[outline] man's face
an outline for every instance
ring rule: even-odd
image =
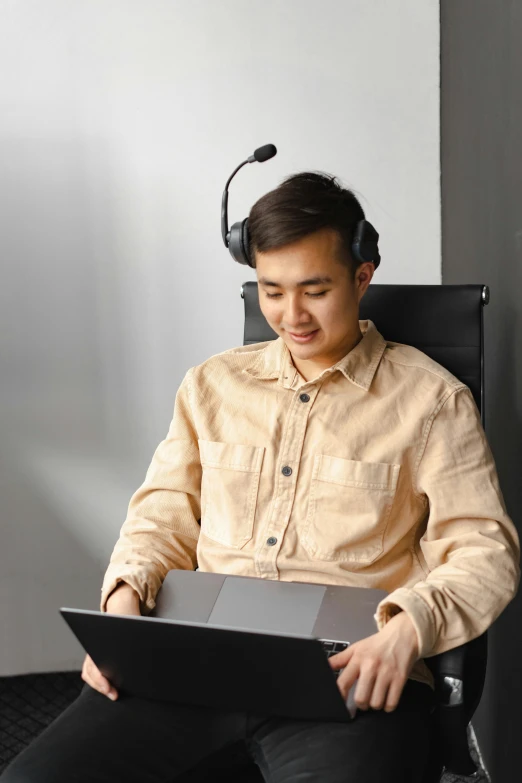
[[[285,247],[263,253],[256,252],[256,266],[261,311],[272,329],[284,340],[292,355],[303,367],[326,368],[337,362],[353,347],[356,336],[360,335],[359,324],[359,303],[370,282],[374,269],[369,261],[358,268],[354,280],[347,266],[339,261],[339,235],[331,229],[323,229]],[[314,332],[306,341],[297,339],[298,335]]]

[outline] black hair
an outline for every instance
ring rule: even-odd
[[[261,197],[252,207],[248,219],[248,225],[250,244],[249,250],[255,267],[255,251],[265,252],[288,245],[322,229],[329,228],[335,230],[340,238],[340,262],[346,264],[354,275],[359,263],[352,257],[351,248],[357,223],[365,218],[365,214],[360,203],[352,191],[343,188],[334,176],[319,172],[302,172],[287,177],[278,187]]]

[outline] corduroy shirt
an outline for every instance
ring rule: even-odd
[[[520,576],[518,535],[504,505],[493,458],[470,389],[424,353],[410,346],[386,341],[370,320],[359,322],[364,337],[345,357],[308,382],[300,375],[282,338],[227,350],[188,370],[178,390],[169,432],[156,450],[142,486],[134,493],[103,582],[101,608],[105,610],[108,596],[122,580],[137,590],[144,615],[153,609],[157,592],[169,569],[190,569],[287,581],[298,581],[385,589],[388,593],[375,613],[376,631],[401,609],[410,616],[418,637],[420,659],[440,653],[476,638],[492,624],[516,593]],[[410,677],[432,685],[432,676],[422,660],[417,661]]]

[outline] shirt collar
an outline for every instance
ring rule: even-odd
[[[359,325],[363,336],[359,343],[339,361],[331,367],[324,370],[310,384],[337,370],[341,371],[347,379],[364,390],[368,391],[378,366],[386,347],[386,342],[371,320],[360,320]],[[298,372],[293,363],[290,352],[283,339],[279,337],[261,350],[258,358],[250,368],[245,369],[249,374],[260,379],[277,379],[279,384],[286,388],[290,388],[294,385]]]

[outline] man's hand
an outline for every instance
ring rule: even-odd
[[[376,634],[352,644],[345,650],[329,659],[330,666],[336,670],[344,668],[338,678],[337,684],[345,701],[352,685],[358,680],[355,692],[355,702],[358,708],[366,711],[369,707],[376,710],[384,708],[386,712],[391,712],[397,707],[403,688],[418,656],[418,639],[413,625],[406,612],[402,611],[395,616]]]
[[[107,613],[140,616],[139,595],[128,585],[122,582],[111,594],[106,605]],[[113,700],[118,699],[118,693],[109,681],[99,670],[89,655],[87,655],[84,662],[81,677],[88,684],[94,689]]]

